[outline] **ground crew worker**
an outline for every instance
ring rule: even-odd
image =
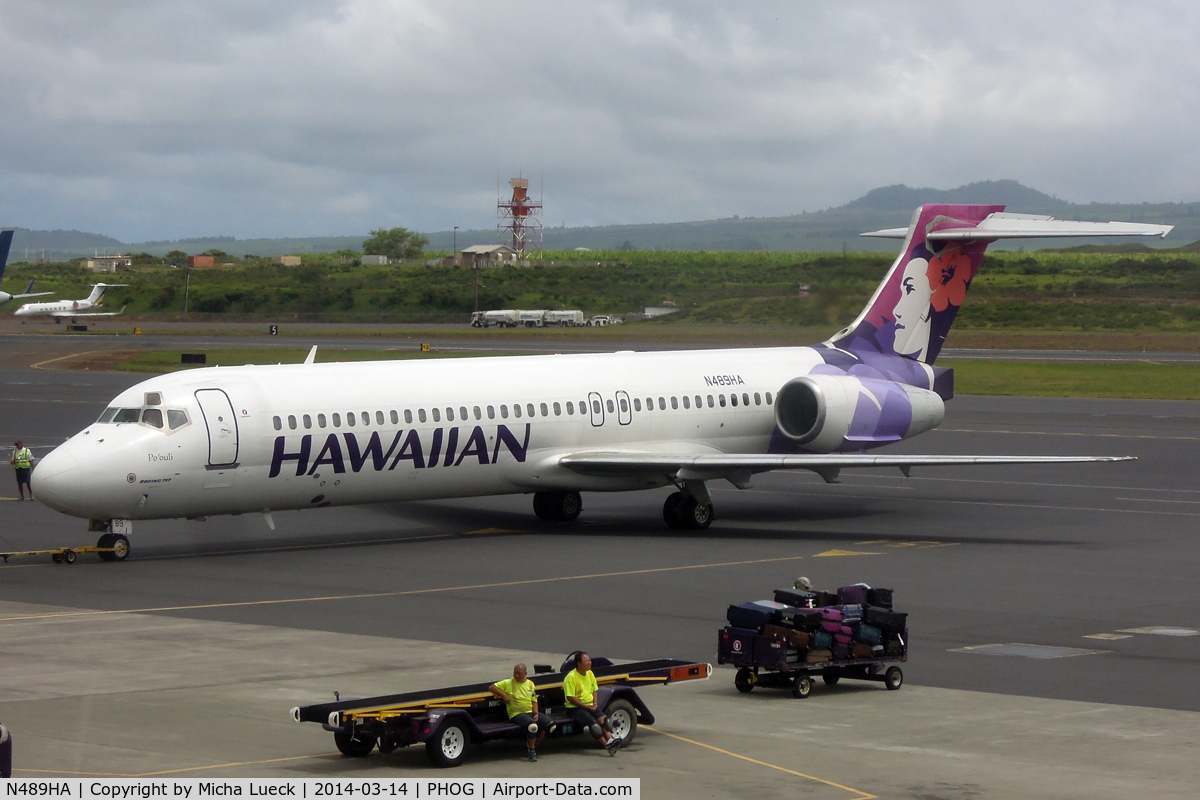
[[[514,666],[512,678],[497,682],[489,687],[489,691],[494,695],[504,700],[510,721],[524,728],[527,733],[528,761],[537,762],[536,747],[555,726],[548,716],[539,712],[536,688],[532,681],[527,680],[527,668],[525,664],[519,663]]]
[[[23,445],[23,441],[17,440],[15,444],[15,449],[10,456],[10,462],[15,468],[18,487],[21,501],[25,499],[25,488],[29,486],[29,501],[34,499],[30,482],[32,464],[34,459],[31,451]]]
[[[598,708],[595,698],[595,694],[598,688],[595,677],[591,669],[592,664],[589,654],[577,651],[574,655],[575,669],[570,672],[564,680],[564,690],[567,706],[576,724],[582,729],[586,729],[614,756],[622,741],[614,736],[605,716],[597,713]]]

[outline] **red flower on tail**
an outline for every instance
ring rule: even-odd
[[[973,276],[973,271],[970,259],[957,248],[951,248],[931,259],[928,266],[927,275],[932,291],[931,304],[936,311],[944,311],[950,305],[961,306],[965,298],[969,283]]]

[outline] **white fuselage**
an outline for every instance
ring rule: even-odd
[[[775,427],[774,409],[767,399],[789,380],[809,373],[822,359],[810,347],[286,365],[196,369],[149,379],[118,395],[104,416],[135,421],[96,422],[47,455],[36,468],[34,484],[40,500],[65,513],[95,519],[155,519],[390,501],[558,490],[617,491],[666,485],[667,475],[582,476],[558,464],[561,455],[610,450],[707,454],[765,453]]]
[[[27,303],[16,310],[13,316],[35,316],[66,315],[89,312],[96,307],[97,303],[88,298],[79,300],[68,300],[34,303]]]

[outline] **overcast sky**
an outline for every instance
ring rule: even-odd
[[[247,237],[352,234],[399,224],[424,231],[495,226],[496,175],[543,177],[547,225],[663,222],[743,215],[772,216],[839,205],[872,188],[893,183],[948,188],[977,180],[1011,178],[1073,202],[1200,200],[1200,3],[1067,2],[647,2],[331,0],[107,2],[103,0],[0,0],[0,224],[89,230],[131,241],[217,234]]]

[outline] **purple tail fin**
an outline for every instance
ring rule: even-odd
[[[946,241],[927,241],[927,233],[946,227],[962,227],[962,222],[974,225],[993,213],[1005,210],[1003,205],[924,205],[915,212],[901,253],[858,318],[829,340],[828,344],[843,350],[904,356],[927,364],[934,362],[981,262],[988,240]]]

